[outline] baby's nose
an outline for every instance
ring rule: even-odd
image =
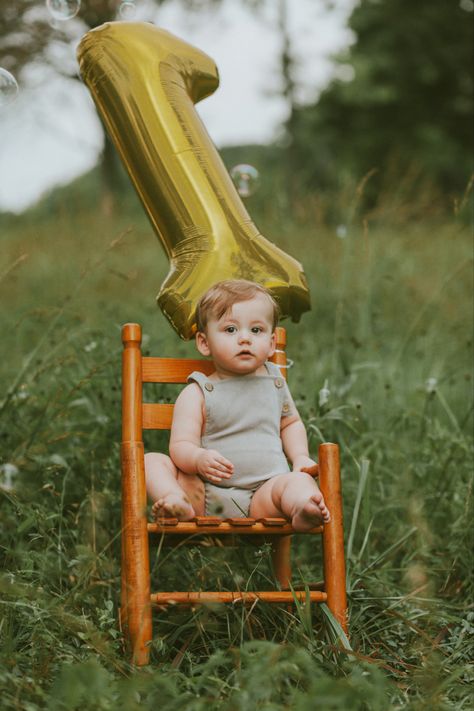
[[[251,336],[250,332],[243,330],[242,330],[239,335],[240,335],[240,342],[247,342],[247,343],[251,340]]]

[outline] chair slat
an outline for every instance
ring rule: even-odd
[[[202,516],[196,516],[193,520],[197,526],[210,526],[208,525],[216,526],[220,526],[223,521],[222,517]]]
[[[213,362],[199,359],[182,359],[149,357],[142,357],[142,381],[149,383],[185,383],[189,375],[194,371],[199,371],[209,376],[215,369]]]
[[[222,592],[206,591],[204,592],[168,592],[152,593],[150,596],[151,603],[157,605],[175,604],[189,605],[203,603],[236,603],[240,602],[247,603],[251,603],[257,600],[273,603],[292,603],[296,597],[299,601],[304,602],[309,598],[311,602],[319,603],[327,601],[327,596],[325,592],[319,591],[297,591],[291,592],[279,591],[237,592]]]
[[[170,429],[172,421],[174,406],[173,404],[169,404],[143,403],[142,408],[143,429]]]
[[[268,534],[274,536],[278,536],[287,535],[295,533],[308,534],[322,534],[324,527],[320,526],[301,532],[295,532],[289,521],[280,526],[266,525],[257,520],[252,524],[247,524],[243,525],[239,524],[231,523],[230,520],[218,519],[218,523],[214,523],[214,518],[210,516],[210,522],[206,523],[204,517],[197,517],[201,520],[197,522],[190,521],[180,522],[176,525],[170,526],[163,526],[160,522],[148,523],[147,528],[149,533],[161,533],[165,530],[170,535],[176,534],[183,535],[198,535],[207,534],[228,535],[232,534],[245,535],[257,535]]]
[[[266,526],[270,526],[279,527],[286,525],[287,523],[286,519],[282,518],[272,517],[264,517],[266,518],[262,518],[258,519],[259,522]]]

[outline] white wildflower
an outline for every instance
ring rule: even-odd
[[[319,394],[319,406],[321,407],[325,405],[329,400],[330,395],[330,391],[328,385],[328,381],[329,380],[325,379],[323,387],[320,389]]]
[[[57,466],[64,468],[68,468],[68,464],[64,457],[56,453],[53,453],[50,457],[49,459],[51,463]]]
[[[13,483],[19,472],[19,470],[17,466],[9,462],[0,465],[0,478],[1,482],[0,487],[5,490],[9,491],[14,489]]]

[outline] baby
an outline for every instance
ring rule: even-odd
[[[279,309],[269,293],[261,286],[245,280],[219,282],[206,292],[198,304],[196,346],[201,355],[212,357],[215,371],[209,376],[193,371],[175,404],[169,447],[170,456],[153,452],[145,455],[147,491],[154,503],[154,517],[173,516],[184,522],[198,515],[218,515],[224,518],[247,516],[254,518],[283,517],[290,519],[295,531],[305,531],[331,518],[314,478],[305,472],[316,463],[309,458],[306,431],[278,367],[268,361],[275,351],[275,330]],[[290,472],[287,459],[293,464]]]

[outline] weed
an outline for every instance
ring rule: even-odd
[[[270,206],[254,204],[263,231],[287,251],[303,259],[313,298],[313,310],[297,325],[288,322],[291,386],[315,452],[320,441],[337,441],[341,447],[347,546],[347,578],[350,601],[350,641],[345,638],[328,611],[299,603],[291,610],[256,604],[253,608],[207,605],[194,610],[173,609],[157,614],[150,669],[133,670],[125,657],[117,618],[120,561],[119,402],[120,323],[137,320],[143,325],[145,350],[163,354],[192,355],[195,348],[176,337],[153,301],[168,266],[136,205],[105,222],[91,211],[31,212],[7,222],[0,287],[10,303],[2,336],[5,355],[0,365],[5,394],[0,415],[1,475],[0,681],[3,709],[172,709],[312,709],[317,705],[333,709],[468,709],[472,654],[472,457],[471,336],[469,239],[458,217],[387,223],[394,206],[375,215],[361,215],[357,194],[343,214],[344,230],[314,219],[315,204],[309,199],[294,209],[298,219],[279,219],[277,195]],[[162,588],[266,589],[274,583],[267,547],[239,551],[159,547],[152,555],[153,580]],[[303,536],[293,543],[294,584],[304,588],[321,579],[321,556]],[[147,447],[167,446],[163,438],[151,435]]]

